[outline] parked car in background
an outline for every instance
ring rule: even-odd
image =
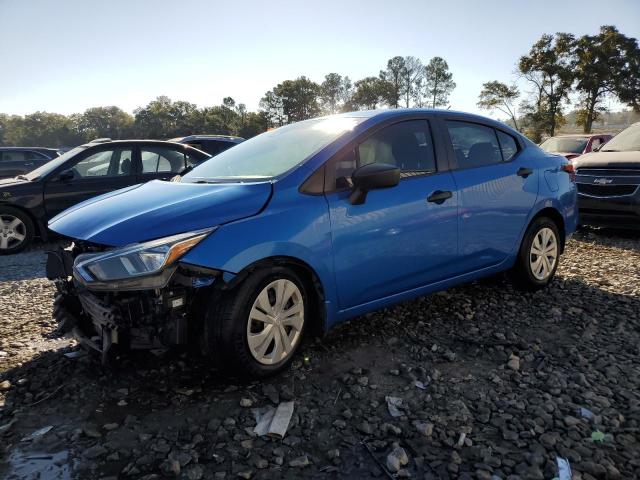
[[[616,135],[600,150],[582,156],[574,162],[578,192],[580,219],[581,224],[607,227],[630,228],[640,228],[640,123],[636,123]]]
[[[570,160],[583,154],[588,153],[597,149],[612,138],[612,135],[606,134],[577,134],[573,135],[563,135],[551,137],[544,141],[540,146],[544,150],[550,153],[556,153],[564,156]]]
[[[30,172],[10,179],[0,180],[0,254],[15,253],[27,246],[35,236],[47,238],[46,221],[71,206],[94,196],[146,181],[157,179],[168,179],[208,159],[209,155],[189,146],[170,142],[141,140],[115,141],[104,139],[77,147]]]
[[[212,157],[246,140],[241,137],[221,135],[191,135],[184,137],[179,137],[169,140],[179,143],[187,144],[202,151],[209,153]]]
[[[29,147],[0,147],[0,178],[14,177],[28,172],[43,165],[50,160],[59,156],[60,154],[59,150],[51,148]]]
[[[577,221],[576,192],[571,166],[564,158],[548,154],[508,126],[476,115],[434,110],[395,110],[360,112],[308,120],[263,133],[194,168],[175,183],[151,182],[93,199],[65,211],[49,221],[50,229],[73,240],[73,247],[49,254],[47,273],[59,289],[54,311],[64,330],[73,330],[83,343],[106,356],[113,344],[123,349],[193,344],[226,369],[261,378],[287,366],[306,334],[320,334],[340,321],[441,289],[506,270],[521,287],[534,290],[547,286],[553,277],[567,238],[573,233]]]

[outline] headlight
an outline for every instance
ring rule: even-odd
[[[211,233],[214,229],[203,230],[176,235],[143,243],[128,246],[102,253],[79,254],[74,263],[74,271],[80,276],[83,283],[108,282],[124,281],[154,275],[174,265],[177,260]],[[116,287],[115,283],[109,286]]]

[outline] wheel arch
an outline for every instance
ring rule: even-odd
[[[527,230],[531,224],[539,218],[544,217],[551,219],[556,225],[559,231],[560,235],[560,253],[563,253],[564,251],[566,240],[566,230],[565,221],[561,213],[556,208],[552,207],[545,207],[538,211],[531,219],[528,225]]]
[[[290,269],[296,273],[305,283],[306,290],[313,296],[310,311],[312,316],[311,317],[310,331],[313,336],[323,336],[327,330],[327,310],[325,301],[326,299],[325,291],[319,276],[313,268],[306,262],[298,258],[282,255],[277,256],[267,257],[254,262],[244,268],[229,282],[228,287],[232,288],[240,283],[250,275],[253,271],[263,268],[269,268],[275,266],[285,267]]]

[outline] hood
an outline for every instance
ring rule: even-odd
[[[215,226],[256,214],[261,211],[270,198],[272,186],[269,182],[242,184],[204,184],[152,181],[147,183],[115,191],[83,202],[64,211],[49,222],[49,229],[65,236],[110,246],[121,246]]]
[[[640,169],[640,151],[618,152],[592,152],[582,155],[572,162],[575,168],[633,168]]]
[[[30,183],[30,181],[21,179],[16,178],[18,177],[14,177],[12,178],[6,178],[0,179],[0,188],[13,187],[11,186],[19,185],[27,183]]]

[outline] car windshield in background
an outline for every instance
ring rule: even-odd
[[[640,125],[635,124],[624,130],[607,142],[605,146],[600,151],[604,152],[611,151],[640,151]]]
[[[42,177],[47,175],[63,164],[72,157],[87,147],[80,146],[70,150],[58,157],[52,160],[24,175],[27,178],[31,181]]]
[[[270,179],[282,174],[303,162],[310,156],[356,126],[366,118],[356,117],[328,117],[304,121],[271,130],[239,144],[223,152],[194,169],[181,179],[185,182],[252,179]]]
[[[552,153],[556,152],[571,153],[582,153],[588,141],[588,138],[570,138],[554,137],[548,139],[539,146],[544,150]]]

